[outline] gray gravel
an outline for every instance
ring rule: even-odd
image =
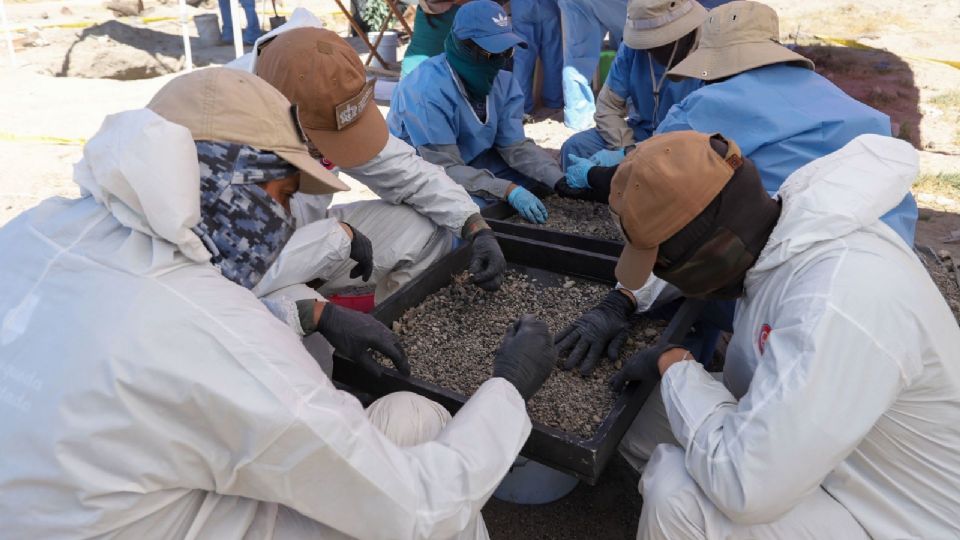
[[[505,221],[513,223],[520,223],[546,229],[615,241],[622,242],[623,238],[611,218],[608,205],[595,202],[561,198],[552,196],[542,200],[548,212],[548,218],[546,223],[542,225],[530,223],[518,215],[510,216]]]
[[[430,296],[420,305],[408,310],[392,327],[400,336],[409,358],[414,376],[470,396],[491,375],[494,355],[508,325],[525,313],[532,313],[546,322],[555,333],[602,299],[609,289],[608,285],[550,274],[527,275],[515,270],[508,270],[502,288],[495,293],[487,293],[468,283],[466,272],[455,277],[453,283]],[[588,378],[557,369],[529,404],[530,415],[538,422],[589,438],[607,415],[616,397],[607,387],[607,382],[629,353],[655,341],[661,327],[656,322],[642,321],[636,324],[616,365],[605,362]]]

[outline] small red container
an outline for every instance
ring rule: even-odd
[[[373,292],[360,294],[336,294],[329,297],[328,300],[337,305],[355,310],[364,313],[369,313],[375,306],[374,298],[375,296]]]

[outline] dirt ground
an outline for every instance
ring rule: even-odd
[[[145,105],[155,91],[184,67],[177,1],[144,0],[146,11],[139,16],[117,18],[97,0],[32,1],[6,0],[6,13],[18,45],[16,67],[10,65],[0,43],[0,226],[47,197],[79,195],[71,179],[72,166],[82,155],[82,143],[96,131],[105,115]],[[960,38],[960,0],[875,0],[868,2],[825,0],[767,0],[781,16],[781,40],[814,60],[820,72],[853,96],[891,115],[895,134],[913,143],[920,150],[921,172],[913,191],[921,207],[916,244],[931,247],[940,262],[929,265],[943,288],[956,278],[952,255],[960,256],[960,231],[951,242],[951,234],[960,230]],[[633,538],[640,505],[634,476],[620,462],[607,472],[597,487],[580,486],[573,494],[554,504],[523,508],[492,500],[483,511],[493,538]],[[233,58],[233,46],[201,43],[191,20],[194,15],[217,12],[215,0],[208,0],[198,8],[188,7],[187,20],[196,66],[219,65]],[[558,158],[560,145],[573,133],[563,126],[557,110],[539,110],[526,128],[527,134]],[[278,0],[281,15],[303,5],[322,18],[329,27],[345,35],[348,24],[332,0]],[[369,190],[348,179],[354,190],[336,196],[336,203],[374,197]],[[947,290],[951,307],[960,305],[960,287]],[[257,2],[263,20],[273,12],[263,0]]]

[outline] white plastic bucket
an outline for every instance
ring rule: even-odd
[[[213,13],[208,13],[194,16],[193,20],[198,32],[198,37],[201,44],[209,45],[219,43],[221,35],[219,20],[217,15]]]
[[[567,495],[579,484],[576,478],[524,457],[518,457],[511,469],[492,495],[500,500],[518,504],[546,504],[557,500]]]
[[[383,32],[383,37],[376,49],[378,54],[389,64],[397,64],[397,54],[399,42],[399,36],[397,32],[392,31]],[[381,32],[370,32],[367,35],[371,45],[375,44]],[[390,66],[385,66],[380,63],[376,56],[373,56],[371,65],[384,69],[390,69]]]

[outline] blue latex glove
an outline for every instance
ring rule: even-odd
[[[508,196],[507,201],[513,208],[517,210],[524,219],[533,223],[544,224],[547,218],[547,211],[543,204],[536,196],[526,189],[520,186],[516,186]]]
[[[576,156],[572,154],[568,154],[568,159],[570,163],[565,170],[567,182],[570,187],[580,189],[589,188],[588,175],[589,170],[598,165],[594,161]]]
[[[625,152],[623,148],[615,150],[610,150],[604,149],[597,152],[594,155],[590,157],[590,161],[599,166],[608,167],[612,167],[617,165],[622,162],[625,156]]]

